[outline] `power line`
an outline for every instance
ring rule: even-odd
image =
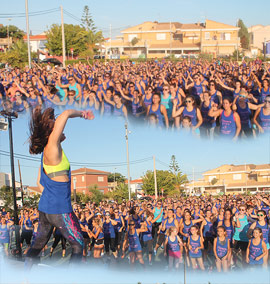
[[[118,167],[122,166],[126,166],[128,164],[125,162],[105,163],[92,163],[74,162],[70,162],[70,165],[75,166],[83,166],[102,167],[111,167],[118,166]],[[40,158],[37,158],[21,154],[14,153],[14,157],[24,160],[26,160],[36,162],[40,162]],[[151,158],[153,157],[149,157],[145,158],[132,161],[130,161],[130,164],[137,164],[147,162],[153,159]],[[0,150],[0,155],[5,156],[9,156],[9,152],[7,151]]]
[[[29,15],[30,17],[34,16],[38,16],[45,15],[56,12],[59,12],[59,8],[55,9],[47,10],[42,11],[29,13]],[[26,16],[25,13],[20,13],[22,14],[0,14],[0,18],[22,18]]]

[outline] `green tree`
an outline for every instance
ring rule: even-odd
[[[64,24],[65,34],[66,51],[67,50],[71,50],[69,49],[73,48],[73,52],[75,56],[84,51],[87,49],[86,40],[85,33],[86,35],[86,30],[82,27],[78,25],[66,24]],[[47,37],[47,42],[46,46],[51,54],[59,56],[63,55],[62,54],[62,41],[61,26],[57,24],[53,24],[50,28],[46,33]]]
[[[180,169],[177,161],[175,155],[173,155],[172,154],[170,163],[169,168],[171,173],[176,174]]]
[[[108,182],[114,182],[114,180],[119,183],[121,183],[125,181],[126,180],[125,176],[124,176],[120,173],[110,173],[108,176]]]
[[[99,204],[104,198],[104,194],[99,190],[97,185],[93,185],[95,186],[91,186],[89,187],[90,199],[91,201],[97,203],[95,204]]]
[[[90,30],[81,33],[81,36],[84,37],[85,43],[86,41],[87,50],[92,51],[92,53],[96,53],[98,50],[99,49],[97,45],[101,44],[104,40],[104,39],[103,35],[101,31],[94,31]]]
[[[8,208],[12,207],[13,203],[13,199],[12,188],[8,186],[4,186],[0,188],[0,198],[4,203],[4,207]]]
[[[240,18],[238,21],[238,25],[236,25],[240,28],[238,32],[238,35],[240,38],[241,47],[244,49],[248,49],[249,47],[249,43],[250,43],[248,30],[244,23]]]
[[[168,195],[171,192],[175,190],[175,186],[173,181],[171,172],[167,171],[159,170],[156,171],[157,179],[157,185],[158,193],[161,194],[162,187],[164,191],[164,195]],[[142,178],[143,180],[143,184],[142,188],[146,194],[154,195],[155,194],[154,175],[153,171],[148,170],[146,173]]]
[[[112,192],[111,192],[108,194],[109,198],[110,198],[117,201],[118,202],[122,202],[123,199],[128,200],[129,196],[128,191],[128,185],[123,182],[121,183],[119,183],[115,190]]]
[[[9,36],[13,38],[14,39],[22,39],[24,35],[24,32],[17,27],[13,25],[9,25],[9,27],[5,26],[1,26],[0,29],[0,38],[6,38],[8,37],[7,32],[8,29],[9,31]]]
[[[16,66],[20,67],[24,67],[26,64],[27,66],[28,60],[27,45],[23,40],[19,40],[15,42],[14,42],[10,48],[6,53],[1,56],[1,60],[2,60],[9,63],[10,65],[14,67]]]
[[[134,37],[131,41],[131,45],[134,46],[139,42],[138,38],[136,37]]]
[[[92,18],[92,16],[89,10],[89,8],[86,4],[86,6],[84,6],[83,14],[81,19],[82,25],[87,31],[91,31],[96,32],[96,28],[94,24],[94,22]]]
[[[218,182],[218,179],[214,178],[211,180],[211,184],[214,185]]]

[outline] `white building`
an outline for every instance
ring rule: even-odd
[[[142,179],[135,179],[137,180],[132,180],[130,181],[130,185],[131,193],[136,193],[136,191],[138,195],[142,195],[143,191],[142,189],[143,181]],[[128,184],[128,182],[126,179],[125,183]]]
[[[40,59],[44,59],[45,57],[46,56],[42,54],[45,53],[46,53],[47,50],[45,44],[46,46],[47,41],[47,37],[45,33],[42,33],[38,35],[31,35],[29,36],[30,42],[30,46],[31,52],[37,52],[38,50],[41,51],[40,58]],[[24,39],[25,42],[27,42],[27,36],[25,35],[23,39]]]

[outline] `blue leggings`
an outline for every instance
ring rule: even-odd
[[[39,223],[36,237],[30,248],[27,253],[26,262],[30,263],[37,259],[39,254],[49,240],[51,236],[54,226],[60,231],[62,236],[70,243],[72,249],[72,253],[70,261],[74,262],[78,261],[82,259],[84,241],[80,226],[77,218],[74,212],[63,214],[47,214],[39,211]]]

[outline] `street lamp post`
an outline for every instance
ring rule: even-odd
[[[10,47],[10,43],[9,30],[9,21],[11,21],[11,18],[8,18],[7,32],[8,42],[8,50]]]
[[[74,203],[76,203],[76,182],[77,180],[75,176],[73,179],[74,191],[73,189]]]
[[[126,143],[127,159],[127,163],[128,179],[128,186],[129,200],[131,200],[130,182],[130,174],[129,159],[129,154],[128,139],[129,130],[128,132],[128,125],[126,121],[125,126],[126,133],[125,137],[126,139]]]
[[[15,253],[18,258],[21,258],[21,252],[20,239],[19,226],[18,211],[16,199],[15,175],[14,164],[13,142],[12,127],[12,119],[17,119],[18,115],[15,111],[5,110],[0,112],[0,113],[3,117],[7,118],[8,122],[9,135],[10,157],[11,170],[12,186],[13,197],[14,217],[15,231],[16,245],[16,253]]]

